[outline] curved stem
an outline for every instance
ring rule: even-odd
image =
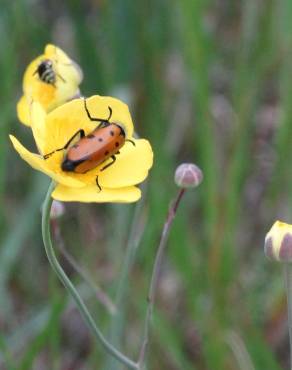
[[[50,233],[50,212],[52,201],[51,195],[53,191],[55,186],[54,182],[52,182],[48,190],[44,203],[43,207],[42,224],[42,230],[43,240],[47,256],[50,263],[53,269],[62,283],[70,294],[74,300],[82,316],[86,323],[105,350],[109,354],[131,369],[138,369],[138,365],[133,361],[124,355],[111,345],[106,339],[103,335],[100,330],[95,323],[92,317],[82,299],[74,286],[62,268],[57,259],[54,252],[51,240]]]

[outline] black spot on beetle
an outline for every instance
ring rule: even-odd
[[[116,141],[115,146],[118,147],[119,145],[118,141],[117,143]]]
[[[98,138],[98,141],[101,142],[104,140],[102,138]]]
[[[113,136],[114,136],[114,131],[110,131],[110,135]]]
[[[88,134],[90,135],[87,135],[87,138],[92,139],[96,137],[92,134]]]
[[[108,155],[109,153],[109,151],[105,151],[105,153],[103,154]]]

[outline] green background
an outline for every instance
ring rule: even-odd
[[[114,299],[119,281],[129,234],[138,246],[135,261],[130,271],[128,289],[122,300],[123,314],[119,316],[113,341],[132,358],[137,358],[145,313],[147,292],[157,245],[170,202],[178,191],[172,179],[176,166],[183,162],[196,162],[204,171],[204,180],[199,188],[187,192],[175,219],[161,273],[148,361],[149,369],[219,370],[288,369],[288,339],[282,265],[266,261],[263,251],[264,236],[275,220],[292,221],[292,121],[292,2],[288,0],[216,0],[147,0],[80,1],[0,0],[0,345],[0,370],[29,370],[112,370],[124,368],[115,361],[110,361],[93,339],[48,265],[42,245],[40,208],[50,180],[37,173],[19,158],[8,139],[8,133],[14,133],[26,147],[34,149],[31,131],[17,121],[15,106],[22,92],[22,77],[27,64],[42,52],[49,41],[63,48],[83,69],[84,79],[80,89],[85,96],[97,94],[118,97],[128,103],[139,135],[151,140],[156,160],[147,182],[145,196],[135,212],[135,205],[89,204],[66,203],[64,215],[57,222],[54,237],[57,244],[62,244],[89,276]],[[60,257],[67,272],[82,291],[93,314],[105,334],[109,334],[112,318],[78,274]]]

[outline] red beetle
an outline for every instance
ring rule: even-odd
[[[93,169],[111,157],[112,161],[104,166],[101,170],[102,171],[112,165],[116,160],[116,154],[119,154],[119,149],[124,145],[126,141],[130,141],[135,146],[134,142],[125,138],[125,130],[118,124],[109,122],[112,114],[112,108],[108,107],[110,112],[109,117],[105,119],[96,118],[91,116],[86,103],[86,99],[84,99],[84,105],[88,118],[92,121],[96,121],[100,122],[99,124],[90,134],[86,135],[83,129],[78,130],[67,143],[64,147],[56,150],[48,154],[44,155],[44,159],[46,159],[57,151],[68,149],[68,150],[61,165],[62,170],[68,172],[80,173],[81,174]],[[79,134],[80,138],[74,145],[70,146],[73,141]],[[97,176],[96,182],[99,189],[101,190]]]

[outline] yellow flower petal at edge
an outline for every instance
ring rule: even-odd
[[[17,110],[18,116],[21,122],[29,126],[30,126],[30,122],[28,112],[31,99],[40,103],[44,109],[48,112],[79,94],[79,89],[78,87],[82,80],[82,72],[79,66],[74,62],[59,48],[50,44],[46,46],[44,54],[38,57],[32,62],[28,66],[24,74],[23,85],[23,90],[24,94],[21,98],[17,105]],[[49,60],[52,61],[56,80],[54,84],[48,83],[41,80],[36,72],[39,64],[45,60]]]
[[[10,139],[15,149],[21,157],[24,160],[33,168],[40,171],[44,173],[50,177],[57,182],[72,187],[83,187],[84,185],[83,183],[75,179],[68,177],[62,176],[52,171],[48,168],[45,160],[39,155],[30,152],[24,147],[22,145],[14,136],[10,135]]]
[[[98,178],[100,186],[112,188],[123,187],[140,183],[147,177],[149,169],[152,167],[153,161],[153,153],[149,142],[144,139],[139,139],[134,141],[135,145],[134,147],[132,143],[127,142],[116,157],[116,162],[110,167],[110,171],[106,170],[100,173]]]
[[[30,107],[30,116],[31,126],[33,134],[37,147],[41,155],[45,154],[46,140],[46,116],[47,116],[44,110],[39,103],[35,102],[31,102]]]
[[[30,112],[29,105],[27,97],[23,95],[20,99],[17,104],[17,113],[19,120],[23,123],[28,126],[30,126]]]
[[[62,201],[95,202],[108,202],[123,203],[134,202],[138,200],[141,196],[141,190],[134,186],[128,187],[115,189],[111,189],[103,188],[100,192],[96,185],[90,185],[85,187],[81,189],[68,187],[61,185],[57,185],[55,189],[52,194],[52,197],[56,200]]]

